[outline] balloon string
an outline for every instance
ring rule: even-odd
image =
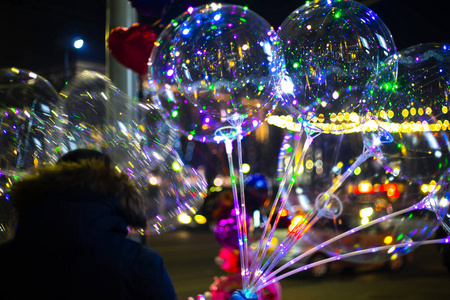
[[[269,274],[272,270],[290,250],[294,245],[301,237],[304,233],[308,231],[310,227],[312,227],[319,218],[317,212],[310,214],[308,221],[302,222],[302,225],[297,224],[296,228],[292,230],[269,258],[259,273],[260,274]],[[257,279],[259,279],[263,276],[261,276]]]
[[[337,181],[324,193],[320,199],[321,200],[323,200],[323,198],[328,196],[336,191],[342,184],[355,170],[358,167],[363,163],[369,158],[374,156],[373,152],[370,150],[365,150],[358,158],[346,171],[343,175],[339,177]]]
[[[296,142],[294,149],[293,154],[287,167],[286,166],[285,175],[283,181],[280,186],[272,208],[273,211],[277,205],[279,201],[281,202],[275,221],[267,238],[267,240],[264,244],[264,247],[260,256],[257,267],[252,269],[254,275],[261,274],[260,268],[263,260],[268,250],[274,234],[276,228],[278,224],[287,198],[291,190],[294,183],[299,170],[303,163],[307,151],[312,143],[313,138],[308,134],[301,154],[300,160],[296,163],[287,189],[284,189],[287,177],[289,177],[289,172],[288,171],[295,158],[297,152],[299,147],[300,139]],[[265,229],[261,238],[260,243],[265,240],[266,229],[270,226],[270,221],[273,214],[272,210],[268,221]],[[256,251],[256,255],[258,255],[260,251]],[[255,281],[256,278],[253,278],[253,284]]]
[[[270,262],[270,264],[266,270],[264,267],[258,272],[261,274],[267,273],[271,271],[281,259],[292,247],[295,243],[319,218],[323,216],[320,209],[316,206],[314,210],[308,215],[305,221],[297,224],[291,231],[282,243],[281,242],[282,247],[278,247],[272,256],[266,261],[265,268]],[[366,151],[362,154],[361,154],[351,167],[341,176],[329,190],[320,197],[319,202],[321,202],[329,195],[335,192],[357,167],[361,165],[367,158],[372,156],[370,151]]]
[[[422,201],[417,204],[413,205],[409,207],[390,214],[391,215],[381,217],[371,221],[366,224],[359,226],[347,231],[332,238],[316,246],[294,258],[270,274],[265,274],[268,276],[263,280],[271,280],[275,275],[284,270],[298,261],[307,256],[314,253],[316,251],[323,248],[328,245],[342,238],[366,228],[373,225],[389,219],[400,215],[417,209],[424,209],[428,200],[429,196],[426,196]],[[259,285],[262,283],[253,286],[253,291],[256,291],[260,289]]]
[[[295,154],[299,145],[299,140],[295,143],[293,154],[290,159],[285,169],[284,175],[281,183],[276,197],[274,201],[265,226],[253,258],[252,263],[250,268],[253,277],[255,275],[254,271],[257,265],[257,269],[261,266],[262,260],[265,256],[259,255],[260,251],[265,249],[262,248],[268,228],[270,227],[270,223],[277,207],[281,192],[289,175],[288,171],[293,163],[295,159]],[[250,278],[250,282],[251,282],[253,278]]]
[[[239,179],[240,186],[241,208],[242,229],[243,235],[242,234],[243,241],[243,255],[244,263],[240,265],[245,267],[241,270],[243,281],[243,286],[244,290],[248,286],[250,273],[248,267],[249,266],[248,259],[249,255],[248,246],[248,239],[247,218],[247,214],[246,209],[244,183],[242,155],[242,145],[241,141],[243,137],[242,136],[242,130],[241,126],[238,126],[237,144],[238,148]]]
[[[245,267],[244,253],[243,232],[242,220],[240,211],[240,207],[237,189],[236,185],[236,181],[233,162],[232,155],[232,140],[226,138],[224,142],[225,142],[225,146],[227,154],[229,166],[232,188],[234,203],[234,207],[236,216],[236,220],[238,224],[238,240],[240,256],[241,272],[241,276],[244,277]]]
[[[308,264],[298,268],[266,281],[256,288],[259,290],[267,286],[275,282],[285,278],[296,273],[315,267],[319,265],[331,262],[336,261],[350,257],[382,251],[391,249],[393,247],[407,247],[425,245],[443,243],[450,243],[450,237],[445,238],[437,239],[422,241],[408,242],[400,243],[392,245],[381,246],[355,251],[337,256],[330,257],[313,263]]]

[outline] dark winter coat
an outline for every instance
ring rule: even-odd
[[[166,299],[171,300],[176,299],[176,294],[159,254],[139,243],[126,238],[128,231],[123,205],[113,195],[109,195],[96,185],[103,179],[98,174],[85,182],[72,182],[63,187],[67,174],[63,171],[54,178],[46,178],[48,174],[40,175],[33,179],[35,191],[22,191],[21,197],[28,194],[35,198],[24,206],[29,208],[21,210],[18,225],[14,239],[0,246],[0,268],[3,277],[0,281],[0,299],[85,299]],[[54,179],[53,186],[47,183]]]

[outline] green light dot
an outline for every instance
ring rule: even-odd
[[[242,18],[240,18],[240,22],[241,21],[246,23],[247,22],[246,19]]]
[[[397,237],[397,241],[400,241],[403,237],[405,235],[401,234]]]
[[[264,87],[263,85],[259,85],[258,88],[259,91],[261,91],[265,88]]]
[[[178,116],[178,110],[177,112],[176,110],[172,112],[172,117],[174,118]]]
[[[248,8],[249,7],[245,6],[243,8],[244,11],[248,10]]]
[[[294,70],[295,69],[299,67],[301,65],[297,62],[296,61],[293,65]]]
[[[173,170],[179,172],[177,171],[181,171],[181,166],[178,162],[174,161],[176,162],[173,162],[172,167]]]

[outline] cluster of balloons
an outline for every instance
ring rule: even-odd
[[[0,70],[1,140],[2,149],[0,170],[2,177],[2,203],[8,202],[8,189],[13,182],[37,167],[47,164],[55,163],[59,157],[71,150],[82,148],[96,149],[110,156],[115,163],[117,169],[131,177],[146,199],[148,224],[144,231],[150,234],[157,234],[172,230],[181,224],[178,219],[181,214],[194,215],[202,204],[207,190],[207,183],[203,176],[183,162],[172,146],[175,138],[175,133],[165,119],[164,112],[157,107],[131,99],[117,88],[106,76],[95,72],[84,71],[72,79],[58,95],[49,82],[40,76],[29,71],[11,68]],[[6,216],[2,220],[2,228],[7,228],[3,224]]]
[[[178,132],[195,141],[224,143],[228,157],[233,193],[235,222],[223,221],[221,233],[232,224],[239,250],[244,293],[249,296],[273,282],[308,267],[302,267],[281,275],[277,274],[313,251],[322,250],[336,258],[384,260],[407,253],[430,236],[440,224],[448,229],[448,177],[450,145],[446,131],[450,125],[447,119],[450,84],[449,46],[441,44],[418,45],[398,52],[389,29],[375,13],[360,3],[350,0],[317,0],[307,2],[289,15],[276,32],[265,19],[246,7],[215,3],[189,9],[170,23],[156,40],[149,62],[149,89],[152,100],[144,103],[128,98],[103,75],[92,72],[82,72],[58,94],[45,79],[31,72],[12,68],[0,72],[1,144],[0,172],[4,176],[13,177],[46,163],[52,163],[63,153],[81,147],[98,149],[111,156],[120,170],[133,178],[149,201],[147,231],[158,233],[173,229],[180,214],[194,212],[201,204],[206,191],[206,182],[194,169],[184,164],[172,146]],[[248,224],[242,164],[241,139],[262,124],[279,103],[301,124],[299,133],[286,136],[280,154],[280,185],[260,240],[251,259],[248,241]],[[271,254],[269,248],[284,210],[302,214],[302,219],[293,225],[283,241]],[[361,194],[374,189],[388,196],[382,199],[374,197],[357,204],[340,187],[344,184],[360,181],[358,174],[365,177],[364,185],[352,185]],[[317,247],[295,257],[279,269],[274,269],[300,238],[308,238]],[[294,186],[310,188],[311,194],[298,203],[291,202],[290,192]],[[234,172],[232,144],[238,143],[239,177]],[[390,240],[363,239],[371,230],[389,236]],[[347,237],[360,233],[359,243],[349,243]],[[423,186],[427,186],[429,194],[424,193]]]
[[[191,139],[203,142],[224,142],[228,150],[232,141],[237,141],[255,129],[273,112],[275,105],[280,104],[301,124],[301,133],[289,135],[282,146],[280,158],[280,185],[253,260],[247,259],[245,195],[234,194],[237,223],[237,243],[244,254],[241,263],[244,291],[255,292],[272,280],[277,280],[272,270],[303,235],[330,255],[343,255],[352,260],[388,260],[411,251],[418,243],[429,238],[438,226],[446,224],[448,203],[446,194],[449,150],[449,142],[445,131],[449,125],[446,119],[449,89],[449,69],[448,46],[440,44],[419,45],[398,52],[389,29],[375,13],[360,3],[349,0],[320,0],[309,1],[290,14],[276,32],[264,19],[245,7],[226,4],[212,4],[189,9],[167,26],[158,39],[150,60],[150,87],[154,104],[166,110],[174,127]],[[268,260],[266,254],[284,209],[305,214]],[[352,182],[355,189],[374,188],[387,196],[356,205],[347,195],[353,194],[340,188],[344,183],[349,187]],[[372,232],[391,239],[366,240],[360,238],[358,243],[350,243],[344,238],[355,232],[366,237]],[[308,196],[297,202],[290,193],[293,186],[311,190]],[[378,251],[377,247],[394,246],[394,240],[399,246],[387,251]],[[372,249],[370,256],[359,253],[362,249]],[[232,175],[232,181],[237,184],[245,185]],[[233,164],[229,159],[230,173],[234,174]],[[426,196],[425,185],[433,192]],[[349,253],[361,254],[357,259]],[[337,235],[340,240],[330,238]]]

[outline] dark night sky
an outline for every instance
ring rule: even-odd
[[[9,67],[13,66],[32,70],[37,72],[56,65],[63,67],[64,37],[70,37],[81,36],[85,37],[86,45],[77,55],[82,58],[100,62],[104,62],[105,52],[105,15],[106,0],[4,0],[0,10],[1,41],[0,54],[0,67]],[[448,10],[446,1],[442,0],[419,1],[415,0],[361,0],[361,2],[377,13],[391,31],[397,46],[398,50],[420,43],[435,42],[450,42],[450,25],[447,14]],[[264,18],[277,28],[289,14],[304,3],[304,1],[283,0],[279,1],[258,0],[221,1],[241,5],[246,5]],[[189,6],[197,6],[210,2],[202,0],[175,0],[166,16],[168,20],[175,17],[182,12]]]

